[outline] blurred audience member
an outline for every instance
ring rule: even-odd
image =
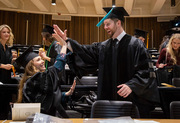
[[[180,34],[176,33],[178,34],[173,34],[168,43],[166,48],[163,48],[161,52],[157,62],[156,65],[157,68],[163,68],[165,66],[169,66],[176,65],[174,64],[180,65],[180,47],[179,49],[180,45]]]
[[[4,24],[0,26],[0,82],[4,84],[7,84],[11,82],[11,74],[12,64],[11,66],[12,55],[10,49],[8,47],[9,44],[12,44],[14,36],[13,36],[11,28],[7,25]],[[1,92],[0,95],[1,98],[0,103],[0,120],[7,119],[8,117],[8,113],[10,108],[9,105],[10,98],[11,96],[4,92]]]

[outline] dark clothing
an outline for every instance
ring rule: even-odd
[[[12,56],[12,54],[10,50],[6,44],[5,48],[6,46],[6,50],[5,52],[3,46],[0,42],[0,64],[11,64]],[[5,84],[11,83],[11,70],[8,70],[0,68],[0,82],[4,83]]]
[[[0,96],[1,100],[0,101],[0,120],[3,120],[8,118],[8,112],[10,111],[10,107],[9,103],[11,100],[11,94],[7,93],[8,92],[1,91]],[[2,44],[0,42],[0,64],[11,64],[12,56],[11,52],[7,45],[5,46],[6,48],[6,52],[4,49]],[[8,70],[0,68],[0,82],[2,82],[4,84],[10,84],[11,82],[11,70]]]
[[[45,63],[45,65],[46,69],[51,66],[55,64],[54,63],[58,54],[60,53],[61,47],[61,46],[57,44],[56,45],[57,41],[54,41],[47,50],[47,54],[46,55],[51,58],[51,61],[50,62],[46,60]],[[65,70],[66,69],[62,70],[61,74],[59,74],[59,76],[60,80],[59,80],[61,84],[65,84],[66,79]]]
[[[159,53],[160,51],[161,53],[162,49],[166,48],[167,45],[169,41],[169,39],[165,40],[167,41],[164,41],[162,45],[160,45]]]
[[[44,113],[55,116],[57,110],[61,116],[66,118],[68,117],[64,109],[61,104],[61,92],[59,80],[59,76],[58,75],[60,71],[54,66],[50,66],[47,71],[43,72],[39,72],[34,75],[27,80],[24,86],[23,91],[23,102],[28,103],[41,103],[41,112]],[[62,61],[61,59],[60,63]]]
[[[115,46],[112,46],[113,40],[109,39],[103,42],[97,43],[90,45],[80,45],[75,41],[68,39],[73,49],[73,56],[69,60],[69,66],[78,76],[82,76],[86,73],[99,69],[98,74],[98,99],[105,100],[119,100],[123,99],[117,94],[118,89],[117,86],[121,84],[125,84],[129,86],[132,90],[131,96],[131,101],[141,103],[143,102],[137,102],[143,100],[150,103],[155,102],[153,103],[159,102],[159,97],[156,82],[156,78],[151,76],[154,71],[150,68],[149,63],[151,60],[144,45],[142,41],[138,39],[126,34]],[[73,60],[75,61],[73,64]]]
[[[156,62],[156,67],[160,67],[159,66],[161,63],[166,64],[168,65],[166,66],[172,66],[173,64],[173,59],[172,61],[171,56],[168,52],[166,56],[167,49],[165,48],[163,49],[162,50],[158,59],[157,64]],[[177,64],[178,65],[180,65],[180,57],[178,56],[176,56]],[[166,57],[167,55],[167,59]]]

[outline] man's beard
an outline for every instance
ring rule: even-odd
[[[113,37],[114,33],[113,31],[108,37],[111,38]]]

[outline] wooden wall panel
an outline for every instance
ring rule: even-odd
[[[28,37],[27,44],[29,45],[33,45],[42,44],[42,40],[41,33],[43,26],[43,15],[41,14],[37,14],[23,13],[7,11],[0,11],[0,25],[5,24],[9,25],[11,28],[13,32],[14,36],[14,44],[20,44],[25,45],[26,43],[26,29],[27,19],[28,21]],[[50,24],[52,23],[52,16],[50,15],[45,15],[45,19],[44,22]]]
[[[166,22],[166,26],[164,27],[161,25],[164,23],[157,22],[157,18],[155,17],[148,17],[144,18],[126,18],[126,32],[131,35],[134,35],[134,29],[138,28],[139,29],[145,30],[149,32],[149,48],[159,48],[160,43],[162,39],[165,34],[165,31],[168,30],[169,26],[168,27],[168,22]],[[146,41],[145,44],[147,43]]]
[[[30,14],[29,17],[28,23],[29,22],[28,26],[29,30],[28,35],[28,45],[42,44],[42,38],[41,33],[43,26],[43,19],[42,15],[32,14]]]
[[[66,29],[67,29],[67,36],[73,39],[78,41],[79,43],[84,44],[90,44],[94,42],[97,42],[98,40],[98,31],[96,26],[97,22],[97,19],[99,18],[89,17],[73,17],[72,16],[71,21],[63,21],[53,20],[53,24],[57,24],[63,31]]]
[[[50,15],[34,14],[26,13],[22,13],[6,11],[0,11],[0,24],[7,24],[12,28],[15,39],[14,43],[19,44],[25,44],[26,42],[26,28],[27,18],[29,22],[28,37],[28,45],[31,45],[42,44],[42,40],[41,33],[43,27],[42,23],[50,24],[48,25],[56,24],[61,27],[62,31],[63,30],[67,29],[67,36],[77,41],[82,44],[90,44],[94,42],[100,42],[105,40],[108,39],[108,35],[104,29],[103,24],[99,27],[96,27],[96,24],[100,21],[101,17],[71,17],[71,21],[52,20],[52,16]],[[126,33],[131,34],[129,35],[134,35],[134,29],[137,28],[145,30],[149,32],[149,48],[156,47],[154,48],[159,48],[160,43],[166,30],[168,30],[170,23],[168,22],[157,22],[157,18],[156,17],[136,18],[132,18],[128,17],[130,18],[126,18],[126,25],[124,26]],[[153,37],[153,45],[152,42],[152,35]]]

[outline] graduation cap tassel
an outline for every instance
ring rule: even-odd
[[[104,16],[96,26],[99,27],[109,15],[112,11],[113,9],[113,8],[105,15],[107,16]]]
[[[17,57],[19,57],[19,48],[18,50]]]
[[[149,38],[149,32],[147,35],[147,42],[146,47],[148,50],[148,46]]]

